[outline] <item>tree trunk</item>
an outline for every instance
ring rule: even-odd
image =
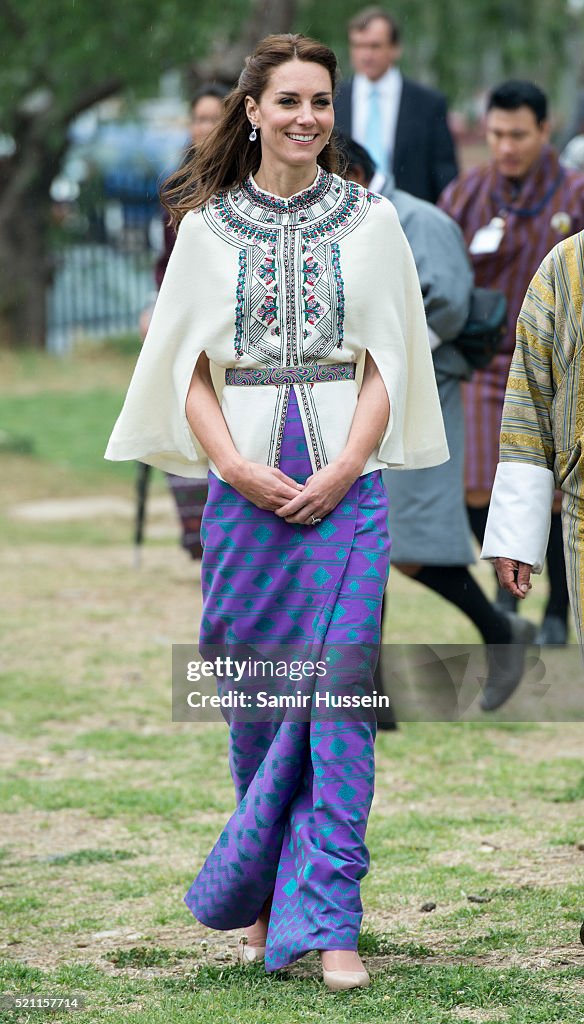
[[[10,217],[0,220],[0,344],[15,347],[41,348],[45,347],[46,327],[46,292],[51,276],[45,241],[45,217],[39,209],[31,209],[30,203],[23,197],[21,202],[13,204]]]
[[[15,153],[0,161],[0,344],[13,347],[44,348],[46,343],[46,295],[52,276],[51,256],[49,242],[52,207],[49,187],[59,171],[67,145],[67,129],[72,120],[82,111],[119,90],[122,84],[120,79],[109,78],[75,95],[68,109],[56,113],[50,93],[41,105],[31,108],[22,107],[18,112],[14,128]]]

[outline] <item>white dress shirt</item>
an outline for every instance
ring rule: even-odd
[[[482,559],[493,560],[497,557],[506,557],[531,565],[534,574],[542,574],[544,566],[549,537],[555,483],[552,471],[541,466],[518,462],[499,462],[497,469],[489,509],[481,555]]]
[[[374,85],[378,90],[382,119],[383,147],[391,156],[389,170],[392,163],[394,150],[398,116],[401,99],[403,80],[401,73],[397,68],[390,68],[381,78],[373,82],[364,75],[358,74],[354,75],[352,94],[352,133],[354,140],[367,148],[367,127],[370,91]]]

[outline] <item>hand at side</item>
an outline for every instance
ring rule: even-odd
[[[524,599],[531,588],[530,578],[532,566],[526,563],[513,559],[502,557],[498,557],[493,560],[500,585],[516,598]]]

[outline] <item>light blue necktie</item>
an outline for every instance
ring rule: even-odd
[[[374,161],[378,170],[386,175],[388,170],[388,154],[384,151],[383,144],[382,118],[379,89],[376,85],[372,85],[369,93],[368,114],[366,129],[366,148]]]

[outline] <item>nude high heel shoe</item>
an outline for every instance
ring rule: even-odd
[[[322,974],[324,984],[332,991],[339,991],[362,987],[367,987],[370,983],[370,978],[355,950],[352,957],[343,956],[339,957],[338,954],[346,951],[321,951]],[[325,967],[324,962],[325,955],[328,960],[329,968]],[[343,961],[347,965],[343,967]]]
[[[332,991],[340,991],[352,989],[358,987],[367,987],[370,983],[370,975],[365,971],[326,970],[324,966],[322,972],[324,984]]]

